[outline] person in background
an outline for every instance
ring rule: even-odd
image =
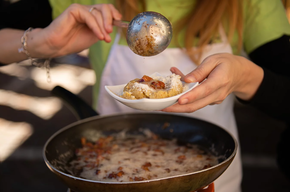
[[[167,1],[163,0],[149,1],[112,1],[100,0],[92,1],[80,0],[72,2],[86,5],[98,4],[91,13],[98,18],[103,18],[103,31],[107,34],[111,34],[112,41],[108,43],[101,41],[91,46],[89,55],[92,65],[97,75],[97,83],[94,88],[95,107],[101,115],[136,111],[117,102],[108,95],[104,89],[104,85],[116,85],[126,83],[133,79],[158,72],[164,75],[170,75],[169,69],[179,74],[192,72],[183,79],[189,82],[197,81],[202,82],[199,86],[179,99],[179,103],[162,111],[177,112],[189,116],[205,120],[216,124],[224,128],[238,138],[237,129],[233,111],[234,101],[236,97],[244,101],[250,101],[257,92],[264,79],[265,71],[262,67],[268,68],[264,54],[269,52],[262,49],[263,54],[258,53],[259,48],[263,49],[264,45],[277,40],[285,42],[290,33],[290,27],[286,17],[283,5],[280,1],[257,1],[200,0]],[[121,12],[123,20],[129,21],[137,14],[144,11],[152,11],[159,12],[170,20],[173,26],[174,37],[168,48],[157,56],[145,58],[133,54],[126,44],[126,40],[123,34],[116,29],[112,31],[111,24],[112,13],[104,10],[108,10],[103,6],[112,6],[105,3],[111,3]],[[239,192],[242,178],[240,155],[239,151],[234,161],[224,174],[215,181],[216,191],[231,192]],[[67,7],[72,3],[71,1],[62,1],[50,0],[55,18]],[[253,58],[253,62],[239,56],[243,50]],[[285,67],[285,63],[279,63],[279,65]],[[273,53],[268,56],[274,58]]]
[[[128,112],[133,110],[117,103],[103,90],[104,85],[113,85],[125,83],[134,78],[155,72],[168,74],[170,67],[172,72],[182,75],[183,79],[188,82],[197,81],[202,82],[196,89],[180,98],[179,103],[163,110],[169,112],[177,112],[218,124],[226,129],[238,138],[233,111],[233,107],[235,96],[245,103],[249,103],[275,116],[282,117],[289,115],[280,111],[276,114],[271,113],[273,109],[279,109],[279,102],[286,101],[284,97],[279,100],[274,100],[269,106],[262,105],[262,101],[270,101],[264,98],[264,94],[275,90],[277,95],[287,93],[283,86],[273,87],[269,79],[276,78],[275,83],[289,78],[285,72],[289,59],[287,55],[289,48],[289,38],[290,30],[281,1],[259,0],[246,1],[224,1],[213,0],[170,2],[164,0],[152,1],[90,1],[86,0],[72,1],[60,1],[50,0],[53,10],[53,15],[55,19],[48,27],[35,29],[25,33],[28,37],[26,46],[29,55],[17,51],[18,47],[22,47],[20,39],[25,35],[23,30],[1,29],[0,34],[1,42],[5,43],[10,42],[7,46],[0,46],[0,62],[6,64],[23,60],[28,57],[45,58],[51,58],[80,51],[92,45],[89,56],[96,72],[98,80],[94,90],[98,113],[105,114]],[[133,54],[127,46],[124,38],[112,25],[112,19],[120,20],[122,15],[124,20],[129,20],[138,13],[146,10],[159,12],[167,17],[172,23],[174,28],[174,39],[169,48],[155,57],[145,58]],[[216,191],[230,192],[240,191],[240,185],[242,176],[241,169],[240,154],[238,153],[234,161],[227,171],[215,182]],[[253,62],[239,56],[242,46]],[[110,2],[114,4],[98,4]],[[184,78],[183,73],[188,74]],[[115,5],[120,12],[116,10]]]

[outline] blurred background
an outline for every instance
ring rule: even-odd
[[[57,98],[52,96],[50,92],[54,86],[60,85],[79,96],[91,105],[92,101],[92,86],[95,82],[95,75],[86,57],[87,52],[85,51],[79,54],[68,56],[52,60],[50,72],[51,82],[47,82],[47,70],[30,66],[27,61],[17,64],[13,64],[0,68],[0,179],[0,192],[28,192],[32,191],[51,192],[65,192],[67,189],[46,166],[42,157],[42,150],[45,143],[50,136],[58,130],[67,125],[77,120],[71,111]],[[269,117],[259,111],[247,106],[242,105],[236,102],[235,110],[239,131],[241,145],[240,146],[242,152],[244,176],[242,186],[244,192],[252,192],[261,191],[265,192],[282,191],[289,191],[290,187],[290,182],[286,179],[277,166],[276,161],[276,146],[281,133],[286,128],[283,123]]]

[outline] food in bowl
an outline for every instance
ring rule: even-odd
[[[212,154],[204,151],[196,145],[178,145],[176,140],[168,140],[162,139],[155,135],[151,131],[147,130],[145,136],[140,136],[124,134],[119,134],[102,137],[92,142],[82,138],[82,147],[76,150],[76,156],[77,158],[70,163],[72,169],[74,173],[78,172],[76,176],[92,180],[108,182],[132,182],[163,178],[198,171],[218,164],[218,158]]]
[[[177,95],[183,92],[184,88],[179,75],[174,74],[170,74],[172,75],[166,77],[158,76],[152,77],[145,75],[140,79],[138,78],[135,79],[130,81],[124,88],[121,97],[127,99],[141,99],[143,98],[158,99],[170,97]]]

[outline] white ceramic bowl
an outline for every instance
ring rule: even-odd
[[[196,82],[194,83],[184,83],[183,86],[184,86],[186,91],[175,96],[159,99],[150,99],[146,98],[134,100],[126,99],[119,97],[121,96],[118,96],[123,94],[123,90],[126,84],[111,86],[105,86],[106,91],[115,99],[125,105],[132,108],[147,111],[158,111],[170,106],[176,103],[177,102],[179,97],[188,92],[194,88],[200,83]]]

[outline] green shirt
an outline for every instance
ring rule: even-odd
[[[244,24],[243,39],[243,47],[247,55],[260,46],[264,44],[280,37],[285,34],[290,35],[290,26],[285,13],[285,10],[280,0],[254,0],[246,1],[244,0],[243,11],[243,20]],[[189,13],[196,1],[194,0],[183,0],[179,1],[173,0],[146,0],[147,9],[145,10],[159,12],[170,20],[174,28],[174,23],[185,15]],[[116,27],[111,35],[112,43],[107,43],[101,40],[90,48],[89,56],[91,60],[92,66],[96,73],[97,78],[97,82],[94,87],[94,94],[95,102],[98,95],[99,84],[102,72],[105,65],[116,34]],[[77,3],[87,5],[106,3],[110,3],[114,4],[114,0],[61,0],[63,1],[55,0],[49,0],[53,9],[53,17],[55,18],[59,15],[72,3]],[[234,54],[240,54],[238,51],[238,36],[235,32],[231,45]],[[183,45],[184,30],[178,37],[179,45]],[[122,38],[118,44],[126,45],[126,40]],[[173,42],[169,46],[169,48],[177,47]]]

